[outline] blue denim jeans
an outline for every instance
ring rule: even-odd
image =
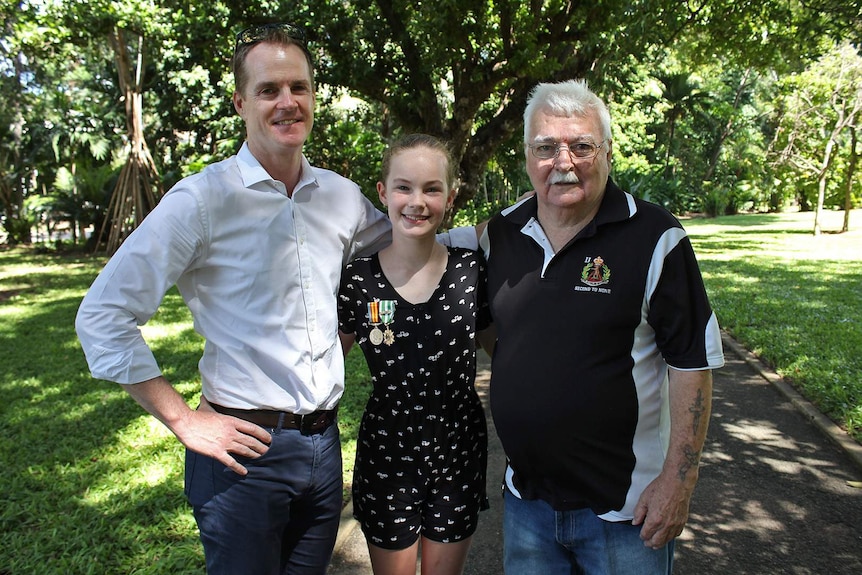
[[[214,460],[186,450],[186,496],[193,507],[205,553],[208,574],[305,575],[324,575],[331,556],[337,535],[342,503],[342,467],[338,425],[332,424],[322,434],[302,435],[298,430],[270,429],[272,441],[268,452],[258,459],[237,458],[248,470],[247,476],[240,476]]]
[[[668,575],[672,572],[673,552],[673,541],[662,549],[654,550],[645,546],[639,535],[641,527],[627,522],[612,523],[600,519],[589,509],[559,512],[542,500],[520,500],[506,488],[504,498],[504,570],[509,575],[530,575],[568,574],[577,575]]]

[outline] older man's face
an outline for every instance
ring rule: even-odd
[[[539,159],[529,149],[525,150],[527,172],[539,201],[547,208],[564,210],[571,209],[579,211],[597,209],[603,196],[610,171],[611,159],[611,143],[606,141],[593,158],[577,158],[566,149],[561,149],[555,158]],[[579,142],[590,142],[597,145],[603,141],[599,119],[594,113],[584,116],[557,116],[539,109],[534,118],[528,143],[565,144],[571,146]]]

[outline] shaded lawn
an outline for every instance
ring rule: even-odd
[[[179,574],[203,572],[203,556],[193,519],[182,494],[183,448],[161,424],[146,415],[118,385],[90,379],[72,324],[80,299],[104,262],[101,258],[71,255],[33,255],[31,251],[0,249],[0,455],[4,464],[0,470],[0,575],[39,574]],[[814,214],[743,215],[685,222],[702,267],[710,296],[722,327],[772,365],[835,420],[858,433],[862,426],[862,366],[858,355],[862,345],[862,240],[861,233],[810,235]],[[172,289],[158,313],[144,329],[161,365],[191,406],[198,402],[197,362],[203,347],[180,296]],[[347,388],[340,411],[346,485],[351,479],[356,430],[369,387],[367,370],[357,348],[349,357]],[[826,213],[824,229],[839,227],[841,212]],[[855,211],[852,222],[860,221],[862,211]]]
[[[204,572],[203,555],[192,515],[183,496],[183,448],[163,425],[145,413],[117,384],[91,379],[74,331],[74,319],[80,300],[105,261],[102,257],[34,255],[28,250],[0,250],[0,445],[0,501],[0,574],[176,574]],[[197,363],[202,351],[202,339],[193,331],[189,313],[176,290],[171,290],[159,311],[143,330],[166,374],[192,406],[200,400]],[[345,457],[345,479],[351,479],[356,430],[367,390],[367,372],[359,356],[351,354],[351,371],[340,417]]]
[[[722,327],[774,368],[826,414],[860,440],[862,436],[862,326],[862,231],[852,231],[845,234],[825,233],[816,237],[812,235],[813,213],[732,216],[712,219],[688,220],[684,222],[698,256],[712,304]],[[824,229],[840,229],[843,212],[824,212]],[[862,209],[851,213],[851,223],[862,227]]]

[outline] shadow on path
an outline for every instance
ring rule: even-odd
[[[862,480],[861,459],[851,457],[790,400],[778,390],[775,374],[762,374],[744,350],[728,338],[725,343],[727,366],[714,372],[713,413],[698,484],[692,503],[688,526],[677,542],[674,575],[733,574],[854,575],[862,573],[862,490],[851,487],[848,482]],[[489,433],[488,491],[492,508],[482,514],[465,570],[465,575],[494,575],[502,573],[502,502],[500,491],[505,459],[488,413]],[[334,575],[370,575],[371,571],[362,533],[349,518],[349,508],[329,574]],[[487,410],[489,369],[486,356],[476,384]]]

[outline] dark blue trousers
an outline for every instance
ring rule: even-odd
[[[333,423],[322,434],[302,435],[299,430],[271,429],[272,443],[266,454],[256,459],[237,458],[250,472],[245,476],[240,476],[213,459],[186,450],[185,494],[193,507],[205,553],[208,574],[299,575],[324,575],[332,554],[337,535],[342,504],[342,468],[338,425]]]

